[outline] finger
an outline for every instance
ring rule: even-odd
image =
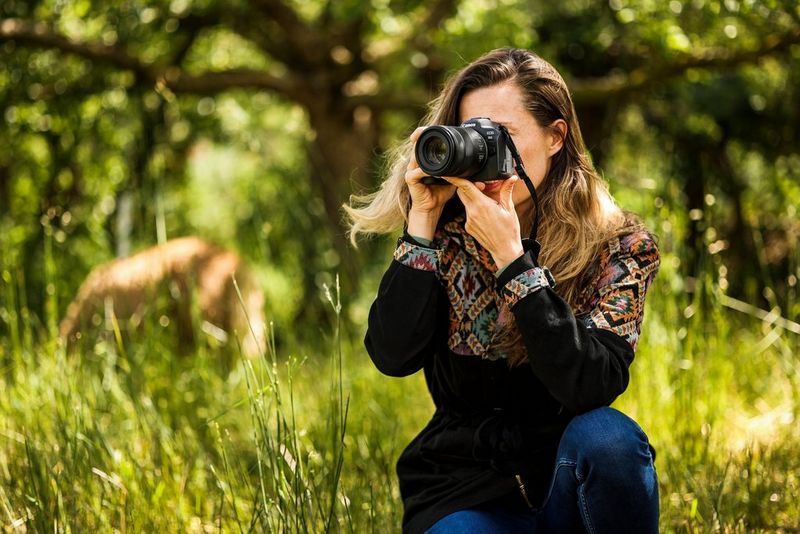
[[[413,146],[411,152],[409,159],[409,162],[407,166],[408,170],[418,167],[418,163],[415,156],[415,149]],[[427,127],[418,127],[412,133],[409,138],[415,144],[421,134]]]
[[[459,198],[464,206],[466,210],[467,220],[470,220],[470,216],[472,203],[470,199],[465,192],[460,188],[456,188],[456,194]]]
[[[422,126],[415,129],[410,136],[410,138],[412,142],[416,142],[421,134],[427,127],[428,126]]]
[[[500,201],[505,208],[510,210],[514,208],[513,197],[513,191],[514,187],[518,180],[518,176],[512,176],[505,180],[502,185],[499,196]]]
[[[443,179],[456,186],[459,192],[463,193],[462,200],[465,198],[473,202],[478,196],[482,197],[484,196],[474,183],[465,179],[454,177],[442,177]]]
[[[474,183],[468,180],[458,177],[442,176],[441,178],[446,181],[460,189],[465,188],[477,189]]]
[[[425,177],[429,174],[417,167],[412,169],[407,170],[405,176],[405,180],[408,185],[412,185],[420,182]]]

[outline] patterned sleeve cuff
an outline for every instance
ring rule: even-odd
[[[502,286],[502,295],[507,305],[511,309],[523,298],[538,291],[543,288],[551,286],[549,278],[542,267],[533,267],[517,275]]]
[[[441,251],[438,249],[421,246],[404,239],[400,238],[393,256],[396,261],[408,267],[419,270],[437,272],[438,270]]]

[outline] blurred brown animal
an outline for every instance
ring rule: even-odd
[[[197,311],[202,324],[201,329],[221,342],[230,344],[234,351],[237,347],[234,334],[239,337],[244,355],[255,356],[265,345],[264,295],[238,255],[210,244],[196,237],[183,237],[152,247],[130,257],[118,259],[96,267],[82,284],[59,327],[60,334],[70,344],[89,328],[96,328],[105,316],[107,321],[113,313],[121,327],[138,325],[147,314],[154,312],[155,303],[165,296],[170,304],[168,318],[176,323],[180,352],[194,347],[197,337],[193,311]],[[244,310],[236,292],[232,280],[232,274],[236,278],[244,303]],[[257,333],[254,338],[249,325]]]

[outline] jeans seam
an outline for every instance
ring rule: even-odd
[[[586,529],[591,534],[595,532],[591,518],[588,503],[586,499],[584,488],[585,477],[580,473],[576,461],[575,466],[575,476],[578,482],[578,491],[581,511]]]
[[[558,461],[557,461],[554,469],[549,488],[545,497],[540,506],[534,510],[536,513],[540,513],[546,506],[551,496],[554,487],[558,472],[561,467],[577,467],[577,462],[571,460],[563,459]]]
[[[581,483],[578,490],[581,504],[581,509],[583,516],[585,526],[588,533],[593,534],[595,531],[589,510],[588,503],[585,496],[584,485]]]

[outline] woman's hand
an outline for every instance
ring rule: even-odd
[[[411,198],[411,206],[408,216],[408,233],[415,236],[432,239],[435,232],[436,225],[446,202],[452,197],[456,190],[454,185],[427,185],[420,182],[428,175],[419,168],[413,150],[410,159],[405,176],[405,180],[408,186]],[[411,134],[410,139],[415,143],[425,128],[420,126]]]
[[[444,177],[445,180],[457,187],[457,193],[466,209],[465,229],[471,235],[485,248],[491,253],[497,267],[501,269],[522,255],[524,251],[522,245],[520,225],[512,197],[514,185],[519,179],[516,175],[504,180],[496,196],[483,193],[486,184],[479,183],[479,185],[468,180],[452,177]]]

